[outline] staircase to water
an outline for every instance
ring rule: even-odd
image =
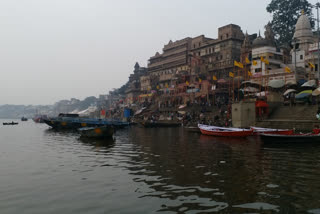
[[[294,128],[298,130],[310,130],[315,127],[313,126],[320,125],[320,121],[316,117],[318,106],[316,105],[298,105],[294,106],[279,106],[274,109],[267,119],[262,120],[256,122],[256,126],[263,127],[277,128],[281,129]]]

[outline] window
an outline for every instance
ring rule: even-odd
[[[227,32],[226,37],[227,38],[229,38],[229,34]]]
[[[220,37],[221,41],[223,38],[222,34]]]
[[[300,55],[300,60],[303,60],[303,55]]]

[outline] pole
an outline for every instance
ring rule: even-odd
[[[320,62],[320,53],[319,46],[320,38],[319,40],[320,35],[319,28],[319,8],[320,4],[319,1],[316,5],[317,11],[317,25],[318,37],[318,41],[317,39],[318,43],[317,45],[318,49],[318,59],[317,74],[317,78],[319,81],[319,72],[320,68],[319,70]]]

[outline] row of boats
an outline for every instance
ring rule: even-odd
[[[116,120],[97,119],[93,118],[82,118],[77,114],[65,114],[61,113],[58,117],[43,118],[43,122],[49,126],[56,130],[75,130],[80,131],[81,137],[92,138],[108,138],[112,137],[116,129],[124,128],[129,125],[129,123]]]
[[[297,142],[301,143],[310,142],[320,142],[320,129],[313,129],[313,131],[309,133],[295,133],[293,129],[276,129],[266,128],[254,127],[250,127],[250,129],[246,129],[226,127],[211,126],[200,124],[198,126],[202,134],[206,135],[224,137],[240,137],[259,136],[264,143],[292,143]]]

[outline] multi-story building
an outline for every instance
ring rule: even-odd
[[[158,76],[159,85],[151,83],[151,88],[155,90],[157,86],[163,89],[173,88],[171,87],[175,85],[175,80],[174,76],[180,72],[186,71],[190,68],[188,67],[189,63],[189,52],[192,38],[189,37],[173,42],[170,40],[168,44],[164,46],[162,55],[157,52],[154,56],[149,59],[148,69],[150,76]]]
[[[147,72],[147,68],[143,67],[140,67],[138,63],[136,63],[134,67],[133,75],[132,73],[129,78],[128,86],[125,92],[126,94],[126,103],[133,103],[141,93],[141,77],[145,75]]]
[[[244,39],[244,35],[241,29],[238,25],[231,24],[218,28],[218,39],[210,39],[203,37],[198,38],[193,40],[191,52],[193,53],[193,56],[200,57],[202,66],[200,66],[201,73],[206,72],[211,80],[213,75],[220,79],[224,79],[228,77],[229,73],[233,71],[234,65],[234,60],[239,61],[240,57],[241,49],[242,44]]]

